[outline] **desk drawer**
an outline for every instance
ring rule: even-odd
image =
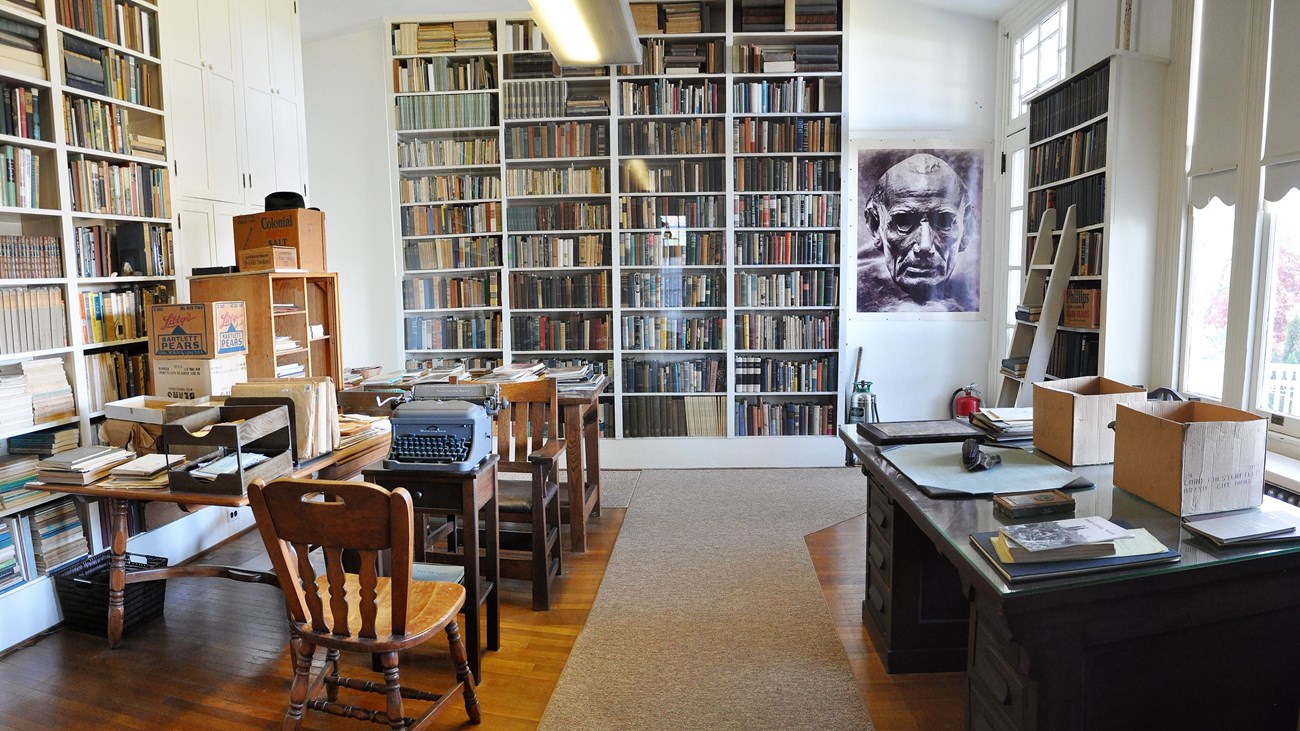
[[[867,557],[868,575],[875,574],[879,577],[879,581],[886,586],[892,586],[893,555],[892,548],[889,543],[878,535],[873,533],[869,537],[867,543]]]
[[[1032,685],[1027,678],[1012,666],[1017,651],[1011,644],[994,633],[981,616],[976,619],[977,624],[973,639],[968,672],[968,684],[972,710],[978,705],[992,728],[1029,728],[1031,724]]]
[[[867,513],[869,537],[873,539],[879,538],[887,544],[892,540],[894,517],[894,503],[887,496],[878,484],[873,480],[869,482],[868,507]]]
[[[870,575],[867,584],[865,605],[867,613],[881,634],[886,646],[879,649],[883,651],[890,648],[890,643],[892,616],[892,609],[889,589],[872,581]]]

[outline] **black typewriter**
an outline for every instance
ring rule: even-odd
[[[384,468],[458,472],[470,472],[492,451],[491,416],[497,409],[495,389],[490,392],[481,386],[443,386],[432,388],[417,387],[415,395],[417,399],[397,405],[390,419],[393,428],[390,452],[384,463]],[[485,404],[473,403],[465,399],[476,397],[481,392]]]

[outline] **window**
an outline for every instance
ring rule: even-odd
[[[1011,49],[1012,54],[1010,67],[1012,72],[1010,115],[1012,120],[1028,112],[1028,99],[1066,77],[1068,63],[1067,54],[1067,2],[1063,2],[1060,6],[1048,13],[1045,18],[1017,38]]]
[[[1265,261],[1264,306],[1261,310],[1259,345],[1261,355],[1255,406],[1259,410],[1287,417],[1300,417],[1300,191],[1292,190],[1277,203],[1265,203],[1270,225]]]
[[[1188,268],[1184,320],[1182,389],[1190,393],[1215,400],[1222,400],[1228,321],[1229,289],[1231,276],[1235,206],[1228,206],[1216,196],[1203,208],[1192,208],[1188,252]]]

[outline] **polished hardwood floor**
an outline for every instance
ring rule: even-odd
[[[119,650],[107,650],[105,639],[60,628],[0,658],[0,729],[226,729],[279,728],[291,673],[281,595],[274,588],[213,579],[182,579],[169,582],[165,616],[128,634]],[[557,595],[549,612],[532,612],[529,586],[522,582],[505,581],[502,606],[502,651],[485,654],[479,696],[484,714],[481,729],[535,729],[594,600],[626,511],[609,508],[593,521],[587,554],[565,554],[564,574],[555,584]],[[827,602],[873,720],[880,731],[959,729],[964,726],[964,674],[888,676],[860,622],[865,518],[858,517],[809,535],[807,541]],[[405,683],[435,689],[451,678],[444,646],[432,641],[402,660]],[[201,557],[202,561],[239,564],[257,557],[263,550],[254,531]],[[304,729],[358,729],[373,725],[309,712]],[[462,706],[434,726],[440,729],[467,727]],[[345,670],[367,678],[369,661],[358,657]]]

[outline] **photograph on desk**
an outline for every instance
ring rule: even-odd
[[[1168,548],[1145,529],[1127,527],[1099,517],[1087,517],[1001,527],[997,530],[972,533],[969,541],[1007,583],[1057,578],[1064,576],[1102,572],[1150,564],[1180,561],[1181,553]]]

